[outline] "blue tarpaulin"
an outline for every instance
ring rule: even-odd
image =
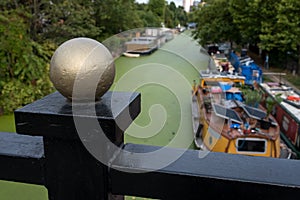
[[[233,67],[234,67],[236,73],[237,72],[238,72],[239,67],[240,63],[239,58],[234,52],[231,52],[229,56],[229,60]]]
[[[226,92],[226,100],[236,100],[242,102],[244,101],[243,96],[242,98],[242,93],[234,93]]]
[[[232,89],[232,83],[224,82],[219,82],[219,86],[221,87],[222,91],[225,91],[230,89],[231,87]]]
[[[237,100],[242,102],[243,101],[242,94],[241,92],[233,91],[233,92],[230,90],[232,87],[231,83],[225,82],[219,82],[219,85],[223,92],[225,92],[226,100]]]
[[[242,58],[238,56],[233,52],[231,52],[229,58],[229,60],[232,65],[235,69],[235,72],[240,72],[242,76],[245,76],[245,84],[252,85],[254,80],[255,81],[259,83],[263,82],[262,81],[262,71],[260,67],[250,58],[249,57],[247,62],[242,62],[239,60],[244,59],[245,61],[245,57]]]
[[[262,79],[262,71],[260,67],[253,62],[248,65],[242,65],[240,66],[241,70],[241,74],[246,77],[245,83],[251,85],[253,84],[253,81],[255,81],[259,83],[261,83]]]

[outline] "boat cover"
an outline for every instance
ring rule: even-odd
[[[246,80],[245,79],[245,84],[252,85],[254,80],[255,81],[258,83],[262,83],[262,71],[260,67],[249,57],[239,58],[241,57],[237,56],[234,52],[231,52],[229,58],[229,60],[234,68],[235,68],[235,72],[239,72],[240,71],[242,76],[245,76]]]

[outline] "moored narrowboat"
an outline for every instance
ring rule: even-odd
[[[298,157],[300,156],[300,94],[291,87],[285,84],[276,82],[266,82],[260,84],[260,86],[265,95],[265,100],[269,97],[278,102],[275,106],[273,112],[274,116],[279,123],[282,137],[286,140],[286,142],[293,151],[296,152]]]
[[[291,158],[295,155],[283,142],[280,137],[280,127],[276,120],[261,104],[253,105],[247,105],[243,88],[245,84],[245,78],[241,76],[236,75],[227,76],[223,75],[200,73],[200,82],[198,86],[193,89],[193,102],[192,104],[194,124],[194,138],[195,144],[200,150],[204,150],[252,156],[259,156],[279,158]]]

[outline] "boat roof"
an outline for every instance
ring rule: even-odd
[[[214,80],[206,80],[204,84],[206,86],[219,86],[219,82]]]
[[[220,53],[218,54],[214,54],[213,59],[221,60],[225,60],[229,62],[227,58],[224,53]]]
[[[288,111],[290,115],[292,115],[294,119],[296,119],[299,124],[300,122],[300,109],[294,106],[293,106],[290,104],[283,101],[282,103],[281,101],[281,105]]]
[[[200,77],[204,79],[211,79],[226,78],[233,79],[231,80],[238,79],[245,80],[245,77],[241,75],[231,74],[220,73],[219,71],[213,70],[201,70],[200,73]]]
[[[152,36],[149,36],[145,37],[136,37],[132,38],[132,40],[125,43],[126,44],[150,44],[154,42],[157,37]]]
[[[275,84],[267,83],[261,83],[260,86],[263,90],[274,98],[276,94],[283,93],[289,93],[294,94],[300,96],[297,91],[291,90],[290,90],[289,86],[285,85],[282,85],[282,90],[279,90],[280,86],[279,88],[280,85],[273,83]],[[293,119],[297,121],[297,123],[300,123],[300,103],[298,103],[292,102],[286,99],[283,99],[283,100],[280,104],[283,109],[288,113],[290,114]],[[275,86],[276,90],[272,90],[271,88]]]
[[[289,91],[293,91],[293,88],[284,84],[281,84],[277,82],[267,82],[265,83],[268,88],[271,92],[273,91],[277,92],[276,91],[280,92]]]

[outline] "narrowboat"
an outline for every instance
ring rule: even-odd
[[[151,54],[152,53],[158,49],[158,44],[157,37],[150,36],[146,37],[142,37],[138,36],[140,37],[135,37],[131,39],[132,40],[125,43],[126,49],[126,53],[132,54],[147,55]]]
[[[300,156],[300,97],[300,93],[293,88],[287,85],[280,82],[267,82],[259,84],[265,95],[265,103],[268,97],[269,97],[278,102],[274,108],[273,112],[274,116],[279,123],[283,139],[285,139],[289,147],[295,152],[296,152],[298,157]],[[275,97],[280,97],[278,98]]]
[[[232,74],[234,73],[234,68],[233,66],[229,61],[224,53],[217,52],[216,54],[212,54],[211,56],[214,62],[214,64],[217,70],[223,73],[227,73]]]
[[[263,72],[260,66],[256,64],[252,58],[247,55],[239,56],[236,53],[232,52],[231,52],[228,59],[231,64],[234,68],[234,72],[239,74],[243,76],[245,76],[246,79],[244,84],[251,85],[255,82],[257,83],[261,83],[263,82],[262,78],[263,76]]]
[[[252,156],[259,156],[279,158],[294,158],[294,153],[281,141],[280,134],[280,128],[275,118],[260,104],[249,104],[246,100],[246,93],[257,92],[255,88],[245,88],[245,76],[233,75],[228,75],[216,74],[219,72],[208,72],[202,71],[200,74],[200,80],[198,85],[195,84],[193,88],[192,109],[194,132],[194,138],[195,146],[200,150],[204,150]]]

